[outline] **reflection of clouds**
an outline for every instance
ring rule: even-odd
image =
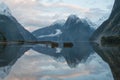
[[[79,79],[84,80],[94,80],[92,79],[99,80],[113,80],[111,75],[110,70],[107,64],[103,62],[101,58],[100,58],[96,55],[94,55],[88,58],[87,62],[85,63],[81,63],[75,68],[69,68],[66,62],[56,62],[55,60],[48,56],[41,54],[38,53],[33,51],[34,50],[29,50],[31,51],[26,52],[24,56],[18,60],[16,64],[14,65],[12,70],[10,74],[6,79],[7,80],[50,80],[48,79],[53,80],[81,80]]]

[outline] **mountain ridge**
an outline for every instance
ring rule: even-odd
[[[113,8],[111,13],[108,19],[102,24],[101,25],[92,35],[90,39],[92,45],[94,50],[102,57],[102,59],[108,63],[110,67],[113,74],[115,80],[120,80],[120,60],[119,55],[120,57],[120,50],[119,46],[115,45],[111,47],[111,46],[107,46],[106,43],[109,43],[108,45],[110,44],[110,43],[115,44],[113,43],[117,41],[113,38],[115,37],[116,39],[118,35],[119,37],[120,35],[120,0],[115,0]],[[109,41],[107,42],[105,42],[105,39]],[[112,37],[113,35],[114,37]]]

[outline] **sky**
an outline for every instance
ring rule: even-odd
[[[62,20],[64,19],[66,20],[68,16],[72,14],[76,15],[81,18],[89,18],[92,22],[96,22],[97,21],[102,17],[110,14],[114,1],[115,0],[0,0],[2,1],[9,7],[12,13],[12,14],[24,27],[30,31],[33,31],[39,28],[45,27],[49,25],[58,20]]]

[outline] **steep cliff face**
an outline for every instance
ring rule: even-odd
[[[1,34],[0,38],[1,36],[0,40],[3,41],[32,41],[37,39],[33,36],[33,35],[23,28],[21,24],[19,24],[17,20],[12,16],[9,9],[4,3],[0,2],[0,36]]]
[[[103,23],[93,34],[91,38],[91,40],[96,41],[97,39],[101,39],[102,36],[109,36],[116,35],[120,35],[120,0],[115,0],[115,1],[112,12],[109,18],[109,19],[104,22]]]
[[[115,0],[115,1],[112,12],[108,20],[105,21],[93,34],[91,38],[91,41],[93,42],[91,42],[95,51],[109,64],[113,73],[113,75],[115,79],[116,80],[120,80],[120,47],[118,45],[110,46],[104,46],[100,43],[102,43],[102,40],[104,40],[103,38],[108,38],[107,40],[110,42],[109,37],[114,36],[118,36],[116,37],[120,36],[120,0]],[[111,43],[114,44],[114,42],[117,42],[115,41],[111,41]],[[113,38],[112,40],[114,40]]]
[[[18,22],[11,14],[9,9],[4,3],[0,2],[0,74],[0,78],[5,78],[9,73],[11,69],[11,68],[18,59],[19,58],[28,50],[32,47],[26,47],[25,45],[13,44],[12,45],[6,44],[1,45],[3,44],[1,44],[2,42],[17,41],[36,41],[37,39],[28,31],[24,29],[22,25],[18,23]]]

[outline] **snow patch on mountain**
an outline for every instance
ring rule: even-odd
[[[95,29],[96,29],[97,25],[88,18],[86,17],[84,18],[83,18],[80,20],[84,23],[88,23],[90,26],[91,27]]]
[[[11,11],[10,10],[5,3],[1,2],[0,3],[0,14],[3,15],[7,16],[11,16]]]
[[[56,29],[56,33],[54,34],[52,33],[48,35],[43,35],[38,37],[38,38],[51,37],[57,36],[63,33],[62,32],[60,29]]]

